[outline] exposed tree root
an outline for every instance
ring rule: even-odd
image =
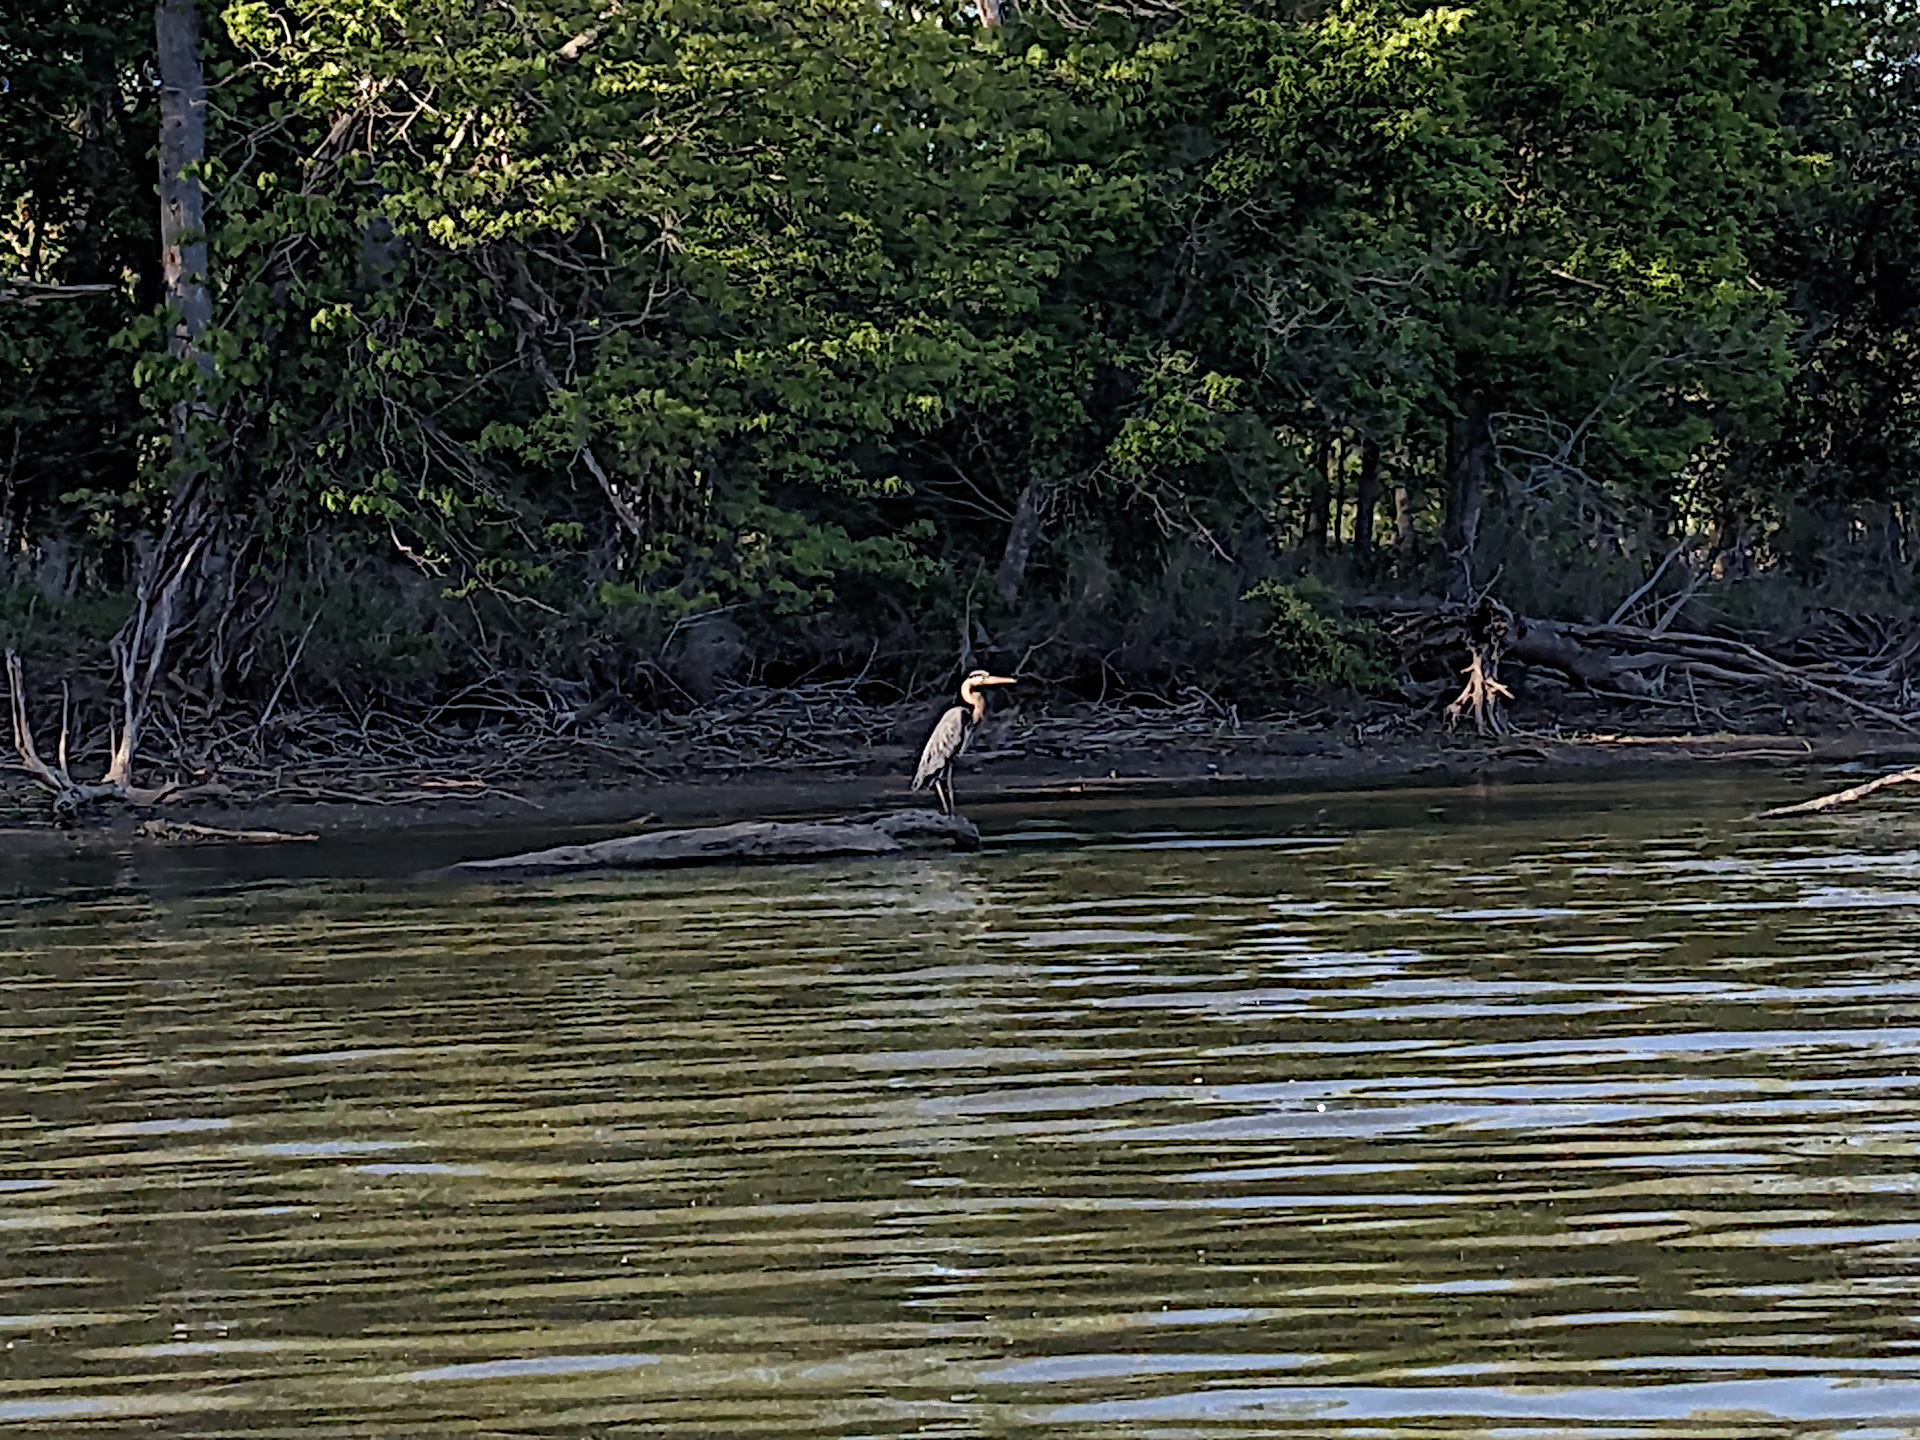
[[[1801,636],[1766,645],[1741,638],[1614,624],[1581,624],[1516,617],[1497,602],[1485,599],[1471,609],[1457,604],[1377,602],[1352,607],[1375,617],[1395,640],[1410,673],[1456,670],[1465,651],[1467,684],[1446,711],[1450,725],[1471,713],[1480,734],[1500,733],[1499,699],[1510,699],[1497,668],[1504,657],[1536,674],[1549,671],[1596,697],[1692,710],[1701,722],[1711,714],[1725,729],[1736,713],[1778,720],[1785,701],[1829,707],[1848,718],[1920,735],[1920,630],[1867,623],[1861,616],[1822,616]]]
[[[20,662],[17,653],[9,649],[5,656],[14,743],[19,767],[50,793],[55,813],[70,814],[91,803],[111,799],[138,805],[155,804],[166,798],[173,786],[153,791],[139,790],[110,773],[99,782],[85,783],[75,781],[68,768],[69,728],[69,705],[63,704],[61,729],[56,762],[51,765],[40,756],[32,732]]]
[[[71,709],[63,691],[62,721],[56,761],[50,765],[39,753],[33,734],[21,664],[17,652],[9,648],[5,658],[13,736],[19,767],[50,793],[56,814],[69,815],[88,804],[111,799],[141,807],[181,796],[181,787],[173,784],[147,789],[134,784],[133,771],[143,729],[150,711],[154,685],[163,668],[179,590],[200,548],[198,540],[188,546],[178,567],[165,579],[156,598],[146,580],[141,583],[134,613],[114,642],[121,694],[120,723],[105,773],[98,782],[76,782],[68,763]]]
[[[1513,692],[1499,680],[1498,666],[1514,627],[1514,616],[1506,606],[1486,595],[1470,610],[1467,622],[1468,663],[1465,685],[1457,697],[1445,708],[1445,724],[1451,733],[1463,715],[1471,712],[1478,735],[1505,734],[1509,728],[1499,706],[1502,699],[1513,700]]]

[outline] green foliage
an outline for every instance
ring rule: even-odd
[[[151,9],[68,0],[18,0],[0,10],[0,135],[0,285],[12,279],[40,287],[100,287],[37,303],[0,303],[0,555],[17,552],[23,539],[61,539],[88,528],[101,511],[75,496],[126,494],[143,464],[154,458],[158,430],[133,389],[130,358],[113,344],[130,319],[154,302],[159,254],[151,161],[156,120],[152,91],[139,77],[152,41]]]
[[[1388,638],[1376,626],[1344,617],[1333,593],[1323,584],[1308,578],[1288,582],[1270,578],[1254,586],[1243,598],[1259,606],[1267,617],[1260,633],[1270,646],[1270,657],[1283,681],[1294,685],[1339,688],[1363,692],[1385,692],[1394,687]]]
[[[1575,567],[1617,589],[1686,535],[1751,535],[1757,562],[1817,575],[1828,534],[1906,522],[1916,459],[1914,34],[1900,12],[1783,0],[1724,0],[1709,13],[1665,0],[1497,0],[1466,6],[1359,0],[1312,8],[1233,0],[1098,11],[1084,27],[1014,2],[1003,30],[983,31],[966,10],[823,0],[534,0],[504,8],[442,0],[201,0],[213,108],[208,162],[218,374],[204,426],[237,550],[284,595],[327,604],[307,661],[344,685],[355,664],[424,690],[459,684],[469,663],[559,667],[600,684],[691,617],[720,610],[797,671],[819,654],[944,651],[964,615],[1022,646],[1102,608],[1124,632],[1116,595],[1206,595],[1224,634],[1232,595],[1305,534],[1351,544],[1351,461],[1366,445],[1422,526],[1409,579],[1502,573],[1542,594]],[[166,494],[165,414],[186,392],[158,321],[148,12],[22,0],[0,17],[10,144],[0,156],[0,268],[45,285],[110,284],[111,294],[0,310],[0,546],[18,588],[52,545],[73,547],[61,586],[118,586]],[[1290,673],[1362,688],[1379,682],[1362,635],[1299,586],[1256,589]],[[1035,522],[1012,605],[992,585],[1019,513]],[[404,625],[383,625],[344,590],[372,575]]]

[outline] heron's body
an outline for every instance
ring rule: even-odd
[[[946,710],[937,723],[923,748],[913,780],[913,789],[933,788],[943,813],[953,814],[952,773],[954,762],[966,748],[976,727],[986,718],[986,702],[980,686],[1015,683],[1010,677],[1001,677],[977,670],[967,676],[960,686],[961,703]]]

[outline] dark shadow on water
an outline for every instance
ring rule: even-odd
[[[1715,775],[1693,778],[1541,784],[1463,783],[1300,793],[1277,785],[1196,783],[1191,788],[988,801],[966,806],[990,852],[1132,839],[1277,836],[1324,837],[1393,830],[1421,833],[1463,826],[1562,824],[1571,816],[1604,817],[1657,830],[1677,818],[1735,828],[1782,789],[1777,779]],[[133,843],[105,852],[78,841],[70,853],[0,854],[0,905],[38,903],[111,891],[189,894],[222,887],[324,881],[407,881],[454,862],[604,838],[623,831],[618,825],[560,825],[534,821],[329,837],[317,842],[242,845]]]

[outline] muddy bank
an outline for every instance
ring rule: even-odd
[[[840,757],[813,755],[804,768],[780,764],[686,765],[674,773],[640,773],[598,738],[575,746],[547,738],[540,745],[551,766],[523,757],[515,773],[503,773],[500,757],[485,748],[436,767],[435,775],[374,777],[358,795],[336,778],[300,799],[300,777],[284,774],[268,794],[234,784],[224,795],[142,811],[96,809],[63,826],[47,814],[43,796],[19,775],[7,784],[0,850],[50,854],[241,842],[212,832],[249,832],[256,848],[283,834],[281,844],[453,834],[615,833],[647,824],[691,825],[932,804],[907,788],[912,751],[902,746],[849,746]],[[1158,796],[1214,791],[1322,792],[1423,784],[1625,779],[1652,772],[1721,773],[1734,766],[1781,771],[1771,794],[1805,771],[1808,795],[1845,766],[1867,770],[1920,760],[1920,742],[1911,736],[1856,731],[1816,735],[1513,735],[1488,744],[1439,735],[1383,739],[1333,731],[1230,734],[1205,727],[1073,756],[1038,754],[1003,745],[966,757],[957,782],[961,807],[1069,801],[1106,808]]]
[[[1162,693],[1108,693],[1091,702],[1031,675],[995,698],[957,777],[963,806],[1073,797],[1081,804],[1213,787],[1319,790],[1475,779],[1513,781],[1632,775],[1660,767],[1888,767],[1920,758],[1912,635],[1868,617],[1824,613],[1792,636],[1751,640],[1621,624],[1581,625],[1523,617],[1485,596],[1472,608],[1435,601],[1355,602],[1391,639],[1403,676],[1393,693],[1281,690],[1289,711],[1254,714],[1188,684]],[[107,769],[103,734],[76,735],[74,763],[36,764],[25,714],[14,715],[20,770],[0,792],[0,849],[225,843],[308,844],[336,837],[447,832],[719,823],[922,805],[905,787],[918,751],[952,694],[911,697],[860,677],[780,687],[726,683],[698,710],[639,710],[623,696],[565,709],[551,693],[466,692],[430,710],[286,708],[250,720],[234,712],[154,728],[138,769],[144,787],[170,781],[181,790],[136,814],[124,800],[153,794],[132,784],[88,785]],[[52,795],[78,811],[55,815]]]

